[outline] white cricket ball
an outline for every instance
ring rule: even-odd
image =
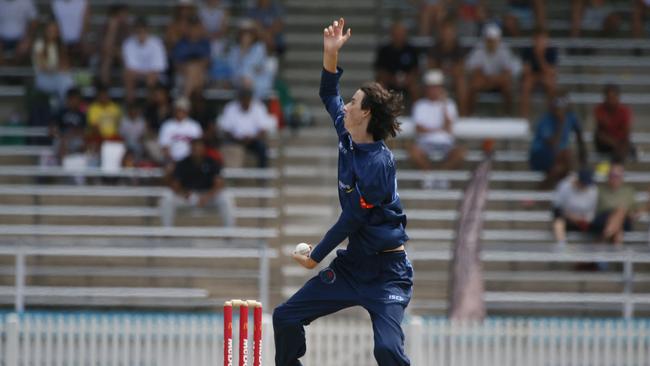
[[[305,243],[300,243],[296,245],[295,253],[307,256],[309,255],[311,249],[310,248],[309,244]]]

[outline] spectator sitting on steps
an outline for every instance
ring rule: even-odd
[[[224,226],[230,227],[235,225],[233,210],[234,205],[230,196],[226,190],[224,181],[220,173],[222,168],[220,164],[205,154],[205,146],[202,138],[196,138],[191,141],[191,154],[176,164],[171,181],[172,194],[164,196],[161,201],[162,225],[167,226],[173,226],[176,209],[181,207],[188,208],[205,208],[214,207],[218,209]]]
[[[561,249],[566,243],[566,230],[586,232],[594,230],[592,223],[596,213],[596,208],[598,197],[598,189],[593,180],[593,171],[588,168],[582,168],[577,174],[569,176],[559,183],[554,193],[553,202],[553,231],[557,244]]]

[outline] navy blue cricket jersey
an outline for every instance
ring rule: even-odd
[[[339,92],[339,80],[344,70],[338,68],[335,74],[323,69],[321,79],[320,96],[333,121],[339,138],[338,147],[339,151],[338,166],[338,193],[342,212],[337,221],[313,250],[310,257],[318,263],[346,238],[349,238],[347,252],[355,257],[373,255],[383,251],[396,248],[405,243],[408,239],[405,229],[407,220],[402,208],[397,189],[395,161],[392,153],[382,140],[371,143],[358,144],[353,141],[351,136],[344,126],[344,103]]]

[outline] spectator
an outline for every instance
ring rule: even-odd
[[[167,68],[167,57],[165,49],[161,40],[156,36],[150,34],[145,18],[139,18],[135,24],[135,33],[124,42],[122,49],[123,62],[125,67],[124,74],[124,82],[126,90],[126,100],[129,102],[133,101],[136,83],[143,80],[150,89],[160,81],[161,75]]]
[[[466,115],[466,100],[467,96],[466,85],[464,70],[464,53],[460,44],[455,25],[452,21],[445,21],[442,25],[439,38],[429,52],[428,59],[429,69],[440,69],[444,72],[445,76],[451,77],[452,82],[458,103],[460,115]]]
[[[164,122],[171,118],[173,114],[169,92],[167,88],[161,84],[157,84],[149,95],[149,99],[145,108],[145,117],[147,124],[147,128],[153,135],[158,135],[160,128]]]
[[[90,16],[91,10],[86,0],[54,0],[52,3],[52,11],[60,28],[62,41],[66,47],[68,54],[75,63],[79,65],[84,65],[90,52],[84,38],[88,36],[88,32],[90,27]]]
[[[174,46],[188,33],[191,22],[197,16],[196,12],[197,10],[193,3],[193,0],[179,0],[173,11],[173,19],[167,26],[164,39],[166,49],[171,52]]]
[[[614,160],[611,164],[607,184],[600,187],[599,191],[597,209],[597,214],[593,224],[594,230],[600,234],[603,241],[610,242],[616,245],[622,245],[624,237],[624,231],[628,231],[632,230],[632,224],[634,220],[638,218],[639,212],[636,202],[636,192],[634,188],[624,183],[624,167],[621,161]]]
[[[85,149],[85,132],[87,124],[86,114],[84,110],[81,95],[78,89],[74,88],[68,91],[66,97],[64,106],[56,115],[51,128],[54,139],[54,150],[59,162],[68,154],[83,153]]]
[[[195,19],[190,25],[188,33],[175,45],[172,51],[172,58],[176,69],[177,75],[182,78],[182,84],[183,96],[188,97],[195,92],[202,92],[207,75],[206,71],[209,63],[210,55],[210,43],[199,20]]]
[[[228,58],[229,62],[229,66],[232,73],[232,83],[235,87],[239,88],[246,83],[252,82],[255,97],[261,99],[267,98],[272,89],[277,66],[272,65],[272,61],[268,59],[265,44],[258,39],[258,30],[253,22],[249,20],[245,20],[241,22],[237,38],[237,43],[231,47]]]
[[[380,47],[377,52],[374,64],[374,68],[376,73],[376,80],[388,89],[402,91],[407,93],[406,98],[407,105],[418,97],[419,80],[418,57],[417,49],[408,42],[408,35],[406,27],[401,22],[395,22],[391,28],[391,39],[389,43]]]
[[[532,47],[525,48],[522,52],[523,68],[521,106],[521,115],[525,118],[530,118],[530,100],[531,94],[535,87],[539,85],[543,88],[548,98],[551,98],[555,92],[556,86],[556,74],[557,52],[557,48],[548,46],[548,36],[546,32],[538,28],[534,34]]]
[[[553,229],[556,242],[562,248],[566,243],[566,230],[586,232],[593,230],[592,223],[596,214],[596,209],[598,198],[598,189],[593,180],[593,171],[587,167],[579,170],[577,174],[571,175],[567,177],[558,184],[555,190],[553,198]]]
[[[503,26],[505,35],[512,37],[518,37],[522,36],[521,28],[524,26],[542,28],[542,29],[546,27],[546,15],[545,4],[543,0],[508,0],[507,3],[506,13],[503,17]]]
[[[21,63],[27,59],[32,47],[33,38],[36,32],[37,26],[37,10],[32,0],[0,0],[0,64],[7,62],[10,63]]]
[[[230,13],[227,7],[222,0],[206,0],[199,3],[198,14],[211,42],[211,47],[213,56],[223,54],[225,49],[229,22]]]
[[[111,99],[108,90],[105,86],[101,85],[97,87],[96,100],[89,105],[88,114],[88,123],[91,130],[91,135],[98,138],[102,141],[109,140],[119,140],[119,129],[122,112],[120,106]]]
[[[447,0],[419,0],[419,34],[422,36],[428,36],[439,30],[440,26],[447,15]]]
[[[433,69],[428,71],[424,76],[425,96],[414,103],[412,117],[416,125],[417,136],[416,141],[409,149],[410,156],[419,169],[429,171],[434,168],[429,158],[437,156],[443,158],[439,169],[454,169],[460,167],[464,159],[464,149],[456,145],[453,133],[453,125],[456,121],[458,116],[456,105],[452,99],[448,98],[444,86],[444,77],[441,71]],[[438,184],[431,179],[427,179],[422,183],[427,188],[432,188]]]
[[[189,101],[185,98],[179,98],[174,103],[174,113],[173,117],[164,123],[161,128],[159,136],[159,144],[162,148],[166,162],[171,163],[180,161],[187,157],[190,153],[190,140],[202,137],[202,131],[200,125],[189,117],[190,105]]]
[[[492,91],[499,91],[503,97],[506,114],[510,114],[512,109],[512,88],[513,78],[519,73],[521,66],[519,61],[513,54],[509,48],[501,42],[501,30],[496,24],[489,24],[484,29],[484,40],[475,46],[471,52],[466,63],[466,67],[470,74],[468,114],[473,114],[479,92]]]
[[[110,5],[108,12],[108,19],[104,30],[102,34],[103,38],[101,45],[100,56],[100,82],[105,85],[111,85],[111,75],[112,67],[116,65],[122,65],[122,58],[121,49],[123,44],[128,37],[131,31],[131,26],[129,20],[129,9],[127,5],[123,4]]]
[[[233,200],[226,190],[224,181],[220,174],[222,168],[220,164],[206,155],[204,142],[199,138],[195,138],[187,145],[191,145],[191,154],[178,162],[174,170],[171,185],[174,194],[161,198],[161,220],[164,226],[172,226],[174,222],[175,212],[179,207],[205,208],[216,207],[219,211],[224,226],[235,227],[234,208]]]
[[[603,154],[607,154],[612,158],[619,160],[624,160],[630,155],[634,156],[635,151],[630,138],[632,126],[632,113],[629,107],[620,102],[620,91],[617,85],[610,84],[605,86],[603,91],[604,97],[604,101],[596,106],[594,110],[594,114],[596,122],[596,128],[594,134],[594,141],[596,151]]]
[[[487,17],[487,8],[484,0],[459,0],[458,17],[458,28],[463,36],[474,36],[478,34]]]
[[[65,98],[67,91],[75,85],[69,70],[69,59],[65,49],[61,41],[57,24],[53,21],[49,21],[45,26],[43,35],[34,42],[33,56],[32,56],[35,73],[35,85],[37,89],[45,93],[58,95],[62,102]]]
[[[132,152],[136,161],[140,159],[144,154],[144,141],[146,130],[146,124],[144,118],[143,118],[141,109],[138,104],[130,103],[127,107],[127,113],[122,118],[120,122],[120,130],[119,128],[120,135],[127,149]]]
[[[550,111],[543,115],[537,125],[530,150],[529,160],[531,169],[535,171],[543,172],[547,175],[540,185],[540,189],[549,189],[555,186],[557,182],[568,174],[572,166],[572,155],[569,148],[570,134],[575,133],[579,154],[579,160],[581,164],[586,164],[586,152],[582,136],[582,129],[576,116],[569,108],[569,100],[565,93],[561,92],[551,102]]]
[[[571,37],[580,37],[583,29],[592,29],[600,31],[600,36],[605,37],[615,36],[620,29],[621,23],[621,18],[610,4],[608,0],[572,0],[571,17]]]
[[[271,129],[273,119],[268,113],[266,106],[260,101],[253,97],[252,90],[248,87],[244,86],[239,90],[237,99],[227,103],[224,108],[223,113],[218,120],[218,126],[221,131],[225,133],[226,143],[237,144],[241,145],[247,150],[252,152],[256,155],[258,162],[258,167],[263,168],[268,167],[268,159],[267,146],[265,140],[266,132]]]
[[[648,9],[650,6],[650,0],[634,0],[634,5],[632,13],[632,35],[636,38],[642,38],[645,33],[645,29],[644,25]]]
[[[275,54],[279,56],[283,55],[286,49],[286,44],[284,36],[284,10],[277,1],[271,0],[257,0],[257,5],[250,9],[247,16],[256,22],[259,30],[261,37],[267,46],[267,51],[271,54]]]

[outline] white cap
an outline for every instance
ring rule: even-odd
[[[191,106],[190,102],[187,98],[183,97],[176,99],[174,103],[174,108],[179,109],[186,110],[184,111],[189,111]]]
[[[485,26],[483,30],[483,36],[487,39],[500,39],[501,37],[501,30],[499,26],[493,23],[490,23]]]
[[[423,78],[423,81],[425,85],[430,86],[439,86],[444,84],[444,76],[440,69],[431,69],[426,72]]]

